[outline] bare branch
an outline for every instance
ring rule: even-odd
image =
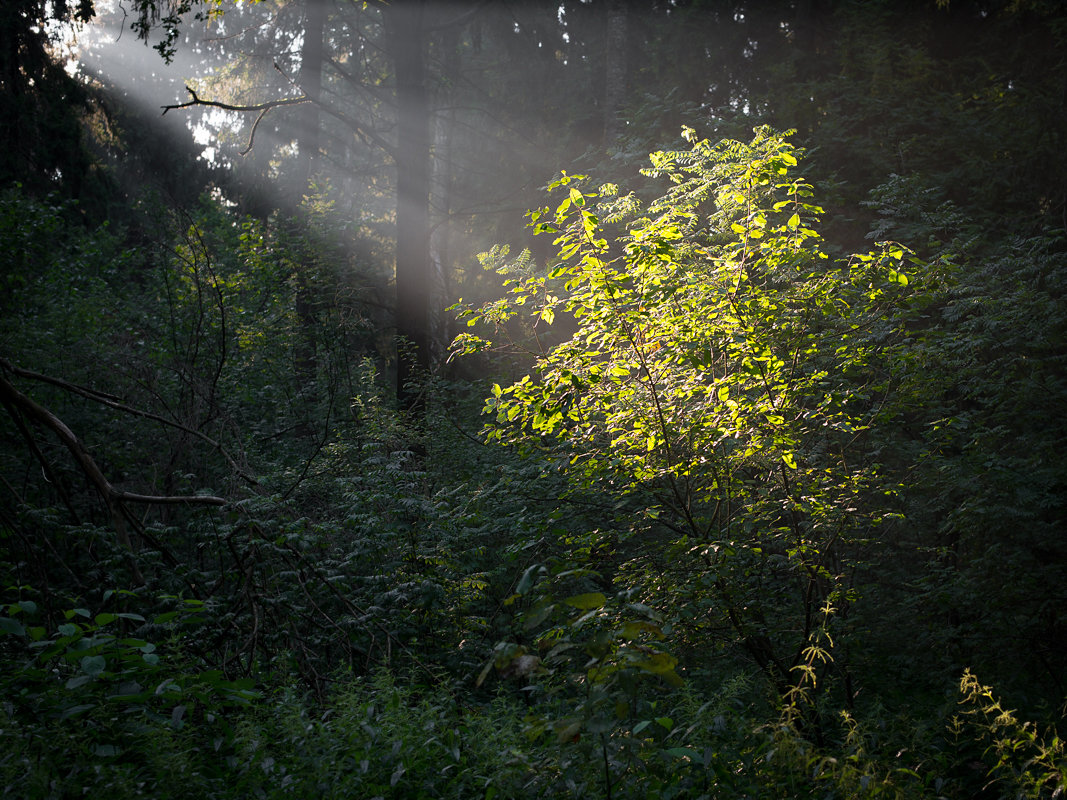
[[[434,25],[428,26],[426,32],[437,32],[464,25],[479,13],[487,4],[487,0],[483,0],[468,10],[461,13],[450,20]]]
[[[237,475],[252,486],[258,486],[259,482],[240,468],[234,458],[221,444],[202,432],[156,414],[132,407],[122,403],[118,397],[57,378],[17,367],[5,359],[0,357],[0,368],[20,377],[46,383],[119,411],[151,420],[182,431],[198,438],[216,449],[228,462]]]
[[[199,97],[193,88],[187,85],[186,89],[193,98],[188,102],[162,106],[164,116],[168,111],[201,106],[219,108],[225,110],[237,112],[260,112],[253,125],[247,144],[240,154],[245,155],[250,152],[253,146],[256,129],[268,112],[279,107],[303,104],[312,101],[306,95],[292,98],[282,98],[261,103],[246,105],[231,104],[212,100],[205,100]]]
[[[118,491],[112,489],[112,497],[117,500],[142,504],[161,505],[199,505],[224,506],[231,502],[224,498],[208,495],[170,496],[145,495]]]
[[[131,571],[135,580],[143,585],[144,579],[133,556],[134,552],[126,527],[124,501],[151,504],[193,504],[219,506],[228,505],[228,500],[212,496],[191,496],[183,497],[142,495],[120,491],[112,486],[82,443],[64,422],[48,410],[17,390],[4,376],[0,374],[0,400],[10,407],[16,408],[26,416],[54,433],[63,445],[69,450],[75,461],[102,498],[111,516],[120,543],[129,551]]]
[[[214,107],[237,112],[264,111],[277,107],[301,104],[310,102],[309,98],[305,96],[293,98],[282,98],[257,104],[243,105],[231,104],[218,101],[201,99],[193,89],[187,85],[186,89],[192,96],[192,100],[179,104],[161,106],[164,116],[168,110],[176,110],[190,107],[203,106]]]

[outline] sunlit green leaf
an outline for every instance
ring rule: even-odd
[[[568,605],[581,610],[588,610],[601,608],[606,603],[607,599],[603,593],[597,592],[593,592],[573,596],[566,598],[563,602]]]

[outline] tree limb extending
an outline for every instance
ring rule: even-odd
[[[70,452],[79,466],[110,507],[114,501],[121,501],[151,504],[197,504],[217,506],[227,505],[229,501],[220,497],[207,495],[173,496],[144,495],[120,491],[113,487],[96,464],[89,452],[67,425],[50,411],[16,389],[7,379],[0,375],[0,398],[9,402],[29,417],[53,432]]]
[[[134,551],[126,526],[125,516],[128,512],[123,503],[166,504],[189,504],[223,506],[229,504],[225,498],[211,496],[162,496],[144,495],[117,490],[111,484],[95,462],[90,453],[66,424],[50,411],[16,389],[4,376],[0,373],[0,399],[10,412],[14,409],[52,432],[69,451],[86,477],[100,495],[111,516],[119,540],[129,553],[130,566],[133,577],[141,585],[145,581],[134,557]]]
[[[293,98],[283,98],[250,105],[240,105],[211,100],[205,100],[199,97],[194,89],[186,84],[186,89],[193,98],[185,103],[162,106],[164,116],[168,111],[200,106],[213,107],[236,112],[260,112],[252,126],[247,144],[244,149],[240,151],[240,155],[246,155],[253,147],[255,134],[259,124],[270,110],[279,107],[297,105],[312,102],[306,95]]]
[[[210,445],[228,461],[235,474],[252,486],[258,486],[260,482],[240,468],[233,456],[218,442],[200,431],[170,419],[122,403],[119,397],[82,386],[57,378],[17,367],[5,359],[0,357],[0,368],[20,377],[46,383],[119,411],[151,420],[187,433]]]

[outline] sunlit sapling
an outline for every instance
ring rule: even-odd
[[[461,319],[512,330],[526,308],[525,350],[536,356],[532,372],[510,386],[495,385],[485,404],[488,439],[546,453],[561,462],[578,487],[598,487],[639,500],[645,517],[633,524],[635,546],[621,551],[627,578],[642,585],[648,605],[682,614],[679,625],[724,627],[786,697],[844,667],[832,654],[830,630],[850,604],[850,547],[883,517],[875,469],[857,456],[880,400],[878,355],[894,345],[905,316],[906,266],[921,264],[911,251],[893,242],[838,263],[826,257],[814,227],[821,212],[805,179],[792,177],[799,154],[784,135],[760,127],[751,142],[711,143],[683,130],[689,150],[653,153],[645,175],[671,181],[667,193],[647,206],[609,185],[589,192],[586,177],[563,174],[549,188],[564,195],[558,206],[529,213],[535,233],[555,235],[556,256],[542,272],[524,256],[509,264],[500,249],[485,261],[506,276],[507,298],[476,308],[456,306]],[[468,332],[454,341],[457,354],[493,346]],[[543,330],[554,323],[573,332],[551,347]],[[812,647],[826,654],[811,664]]]
[[[982,756],[988,763],[993,762],[988,772],[989,784],[1000,784],[1004,789],[1002,796],[1013,795],[1018,798],[1062,797],[1067,783],[1067,748],[1053,727],[1043,733],[1034,722],[1020,720],[1015,711],[1004,708],[990,686],[981,684],[971,670],[967,669],[959,682],[961,714],[953,718],[951,728],[957,737],[971,732],[982,744],[989,743]]]

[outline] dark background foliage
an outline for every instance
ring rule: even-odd
[[[1065,486],[1067,16],[1062,2],[873,0],[477,3],[286,1],[233,3],[11,1],[0,4],[0,779],[3,796],[226,797],[1059,797],[1067,774],[1061,735],[1067,692]],[[646,399],[683,382],[693,391],[658,434],[644,434]],[[615,294],[602,294],[590,263],[619,271]],[[743,288],[715,270],[750,264]],[[699,141],[736,143],[699,157]]]

